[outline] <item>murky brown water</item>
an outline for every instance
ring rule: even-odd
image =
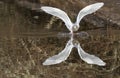
[[[62,49],[63,50],[66,44],[69,39],[68,37],[58,37],[58,35],[57,35],[59,32],[68,33],[67,29],[65,27],[60,29],[57,29],[61,27],[58,24],[57,26],[50,29],[46,28],[48,22],[43,20],[48,19],[48,18],[43,19],[40,24],[33,23],[32,21],[18,11],[16,11],[15,7],[10,7],[9,8],[7,4],[0,4],[1,8],[0,9],[0,77],[3,78],[119,78],[120,76],[120,30],[109,26],[108,28],[90,29],[89,30],[85,29],[85,31],[90,35],[87,38],[77,37],[77,39],[80,43],[82,48],[87,52],[89,53],[97,56],[106,62],[106,66],[100,67],[102,66],[92,65],[88,64],[81,60],[78,54],[76,49],[73,49],[72,52],[67,60],[59,64],[50,66],[43,66],[42,64],[47,58],[59,53]],[[59,19],[58,22],[59,24]]]

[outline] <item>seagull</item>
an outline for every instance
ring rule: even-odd
[[[77,40],[72,37],[74,36],[71,36],[71,37],[68,41],[64,49],[58,54],[48,58],[47,61],[46,59],[44,63],[43,61],[43,65],[51,65],[58,64],[66,60],[70,54],[72,50],[75,46],[76,49],[77,47],[78,53],[81,59],[89,64],[93,64],[101,66],[105,66],[106,64],[106,63],[102,61],[99,57],[86,53],[81,47],[79,41],[77,41]]]
[[[102,7],[104,4],[103,2],[97,2],[99,3],[95,3],[87,6],[81,10],[79,12],[75,23],[72,23],[70,19],[67,14],[68,13],[66,13],[63,11],[57,8],[46,6],[42,6],[41,9],[42,10],[49,14],[50,14],[59,18],[63,21],[70,32],[72,35],[76,30],[77,32],[80,26],[79,25],[79,24],[82,18],[87,15],[93,13]]]

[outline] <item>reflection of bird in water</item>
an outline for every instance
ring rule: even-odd
[[[79,25],[80,22],[83,17],[94,12],[99,9],[105,4],[101,2],[102,3],[98,3],[92,4],[84,8],[79,12],[75,23],[72,23],[70,19],[67,14],[63,11],[57,8],[50,7],[46,6],[42,6],[41,9],[47,13],[57,17],[61,19],[65,24],[67,28],[68,28],[72,35],[73,33],[73,32],[78,30],[80,26]]]
[[[81,47],[79,41],[76,40],[72,37],[75,35],[71,35],[71,37],[69,41],[67,43],[65,47],[60,53],[49,58],[42,64],[45,65],[51,65],[61,63],[61,62],[66,60],[70,54],[72,50],[72,48],[75,48],[73,47],[77,48],[78,52],[79,55],[81,59],[89,64],[95,64],[101,66],[105,66],[106,63],[104,62],[99,58],[93,55],[86,53]]]

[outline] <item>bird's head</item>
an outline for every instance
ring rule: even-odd
[[[72,27],[72,31],[75,31],[73,32],[78,31],[79,27],[79,25],[73,25]]]
[[[72,42],[72,45],[73,43],[74,47],[77,47],[79,44],[79,40],[78,42],[75,38]]]

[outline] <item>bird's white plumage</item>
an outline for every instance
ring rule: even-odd
[[[81,59],[89,64],[95,64],[101,66],[105,66],[107,64],[101,60],[101,59],[96,56],[86,53],[81,47],[79,43],[77,46],[79,57],[80,55]]]
[[[78,52],[78,53],[81,59],[89,64],[95,64],[100,66],[104,66],[107,64],[104,62],[98,57],[87,53],[81,48],[80,43],[71,36],[71,38],[67,43],[64,49],[64,51],[63,49],[60,53],[49,58],[42,64],[45,65],[51,65],[61,63],[61,62],[66,60],[70,54],[72,50],[72,48],[76,47],[74,48],[77,48]]]
[[[58,55],[55,55],[47,59],[43,64],[44,65],[51,65],[61,63],[61,62],[66,60],[70,54],[71,51],[73,47],[73,45],[72,45],[70,40],[69,39],[68,44],[67,42],[65,49],[64,47],[64,51],[63,49]]]
[[[95,3],[87,6],[80,11],[79,12],[76,20],[76,24],[79,25],[80,22],[83,17],[89,14],[93,13],[99,9],[105,4],[101,2],[102,3]]]
[[[82,60],[88,63],[89,64],[94,64],[102,66],[106,65],[105,64],[105,62],[104,62],[99,58],[97,56],[91,55],[85,52],[81,47],[79,42],[73,39],[73,34],[72,35],[71,38],[67,43],[64,49],[57,55],[55,55],[47,59],[43,64],[44,65],[51,65],[61,63],[61,62],[66,60],[70,54],[72,50],[73,47],[76,47],[78,51],[78,53]],[[79,12],[75,23],[72,23],[70,19],[67,14],[63,11],[57,8],[50,7],[46,6],[42,6],[41,9],[47,13],[57,17],[64,21],[64,22],[66,26],[69,30],[70,31],[73,33],[73,32],[73,31],[77,31],[79,28],[79,24],[81,20],[83,17],[96,11],[101,8],[104,4],[105,3],[100,2],[102,3],[97,3],[89,5],[84,8],[80,11]]]
[[[67,14],[63,11],[57,8],[46,6],[42,6],[41,9],[47,13],[57,17],[61,19],[63,22],[64,20],[64,22],[66,26],[69,30],[69,31],[74,32],[72,31],[77,31],[79,28],[79,24],[81,20],[83,17],[96,11],[101,8],[104,4],[105,3],[100,2],[99,3],[95,3],[87,6],[80,11],[79,12],[75,23],[72,23],[70,19]]]
[[[73,24],[72,23],[70,19],[67,14],[63,11],[57,8],[50,7],[46,6],[42,6],[41,9],[47,13],[57,17],[59,18],[63,21],[64,21],[65,24],[69,30],[70,30]]]

